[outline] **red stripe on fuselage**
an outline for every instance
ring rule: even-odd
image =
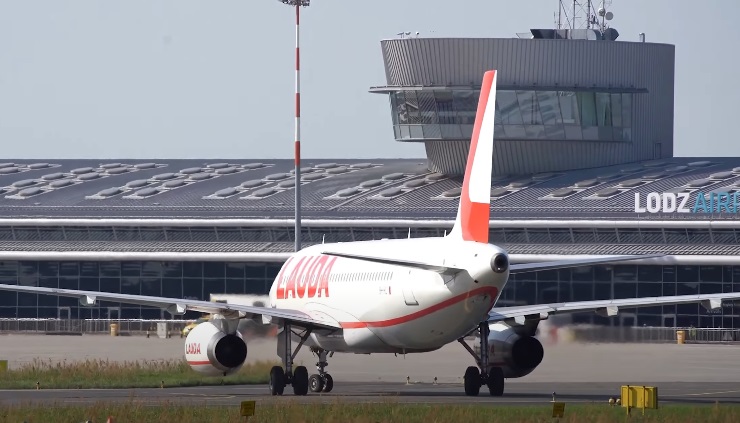
[[[430,314],[453,305],[470,297],[487,293],[491,295],[491,307],[499,290],[494,287],[481,287],[460,295],[456,296],[432,306],[404,316],[386,320],[369,322],[340,322],[342,329],[354,329],[372,327],[387,327],[406,323],[426,316]]]
[[[208,361],[188,361],[186,362],[190,365],[207,365],[212,364]]]

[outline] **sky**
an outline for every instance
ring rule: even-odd
[[[151,158],[289,158],[293,156],[294,122],[294,10],[276,0],[0,0],[0,157],[7,159],[62,158],[136,159]],[[394,142],[388,96],[368,93],[368,87],[385,84],[380,42],[402,31],[420,32],[420,37],[513,37],[532,28],[553,28],[558,0],[467,0],[453,1],[431,0],[313,0],[301,15],[302,153],[303,158],[425,158],[423,145]],[[737,139],[738,56],[740,2],[709,0],[699,2],[659,0],[614,0],[609,8],[615,15],[611,25],[620,32],[620,40],[637,41],[639,32],[644,32],[648,41],[676,45],[674,152],[675,156],[740,156],[740,143]]]

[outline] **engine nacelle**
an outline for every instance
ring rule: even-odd
[[[225,376],[239,370],[247,358],[247,346],[238,330],[233,334],[224,332],[219,321],[210,321],[198,324],[187,334],[185,345],[185,356],[188,363],[194,370],[205,375],[214,376]]]
[[[544,350],[542,345],[539,340],[534,337],[519,332],[513,328],[503,323],[498,323],[490,325],[490,333],[488,338],[489,350],[489,362],[492,367],[501,367],[506,378],[516,378],[524,376],[532,372],[541,362],[544,356]]]

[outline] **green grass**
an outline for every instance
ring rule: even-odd
[[[0,374],[0,389],[36,389],[37,381],[41,389],[123,388],[160,387],[163,382],[165,387],[201,386],[206,385],[262,384],[268,382],[270,368],[277,363],[269,362],[258,362],[245,364],[239,372],[225,377],[206,377],[192,370],[184,360],[133,362],[116,362],[104,360],[94,360],[52,363],[35,359],[34,361]]]
[[[314,422],[327,423],[353,422],[364,423],[426,423],[449,422],[490,422],[525,423],[556,422],[551,416],[551,408],[547,406],[452,405],[406,405],[389,402],[382,404],[357,404],[339,403],[320,405],[295,404],[288,400],[267,404],[257,404],[256,415],[249,418],[249,422],[292,423]],[[245,422],[240,416],[238,406],[215,406],[205,407],[198,404],[180,405],[172,403],[163,403],[155,406],[132,403],[98,404],[86,406],[52,405],[43,407],[27,405],[0,406],[0,421],[33,423],[54,421],[75,422],[90,420],[94,422],[105,422],[110,415],[115,422],[210,423]],[[568,405],[561,423],[586,422],[590,423],[635,422],[668,423],[734,423],[740,421],[740,407],[724,405],[702,406],[668,405],[656,410],[647,410],[644,417],[637,409],[629,420],[623,408],[604,405]]]

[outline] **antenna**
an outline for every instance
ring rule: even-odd
[[[614,14],[608,10],[612,3],[612,0],[603,0],[599,1],[589,0],[558,0],[559,4],[557,13],[555,15],[555,23],[557,29],[568,29],[572,30],[579,29],[597,29],[602,32],[607,29],[606,21],[613,20]],[[596,3],[601,5],[597,8]]]

